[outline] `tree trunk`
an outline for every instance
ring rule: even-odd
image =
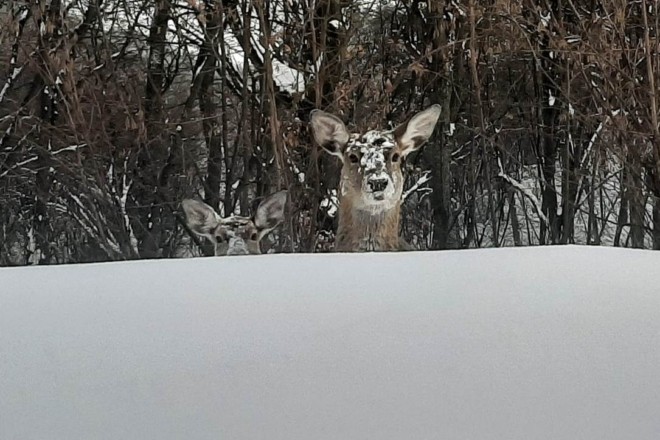
[[[56,124],[59,115],[58,108],[59,92],[53,84],[54,80],[49,74],[55,66],[51,66],[51,53],[57,43],[56,38],[62,30],[61,4],[60,0],[53,0],[47,7],[36,6],[41,10],[43,15],[39,16],[37,10],[35,15],[39,17],[40,27],[40,34],[37,64],[40,66],[40,75],[35,81],[40,92],[39,101],[39,114],[42,122],[38,128],[40,143],[37,152],[37,168],[35,186],[35,194],[33,218],[33,225],[39,264],[49,264],[53,262],[54,252],[51,230],[51,220],[48,207],[53,178],[51,170],[50,155],[52,147],[52,141],[48,130]]]
[[[456,38],[457,21],[459,14],[445,14],[444,11],[452,9],[451,0],[429,2],[429,11],[432,25],[434,29],[431,52],[433,56],[431,62],[431,70],[439,74],[433,86],[434,100],[442,105],[442,112],[436,128],[436,145],[430,145],[426,147],[425,152],[429,160],[434,177],[431,181],[434,229],[432,245],[434,249],[445,249],[455,246],[450,237],[452,225],[451,196],[451,152],[448,134],[452,111],[452,93],[451,82],[454,59],[454,42]]]
[[[628,201],[630,209],[630,234],[631,246],[634,248],[644,248],[644,230],[645,208],[645,200],[643,188],[643,182],[640,174],[641,168],[631,153],[628,161],[635,161],[635,163],[630,171],[626,174],[628,178],[626,192],[628,195]]]
[[[542,69],[540,87],[538,93],[542,127],[540,151],[541,155],[540,159],[542,174],[542,209],[548,220],[548,242],[554,244],[559,240],[560,230],[558,211],[557,189],[555,185],[556,167],[556,158],[557,150],[555,125],[558,114],[557,107],[558,103],[552,106],[550,104],[550,92],[554,98],[559,95],[557,85],[556,76],[552,74],[555,66],[545,42],[541,46],[541,63]]]
[[[208,154],[207,171],[204,199],[206,203],[217,210],[220,203],[220,189],[222,178],[223,149],[221,132],[217,114],[217,108],[214,98],[214,83],[217,61],[217,51],[218,43],[217,39],[221,24],[219,20],[219,11],[215,8],[209,8],[206,12],[204,39],[201,49],[200,54],[204,59],[199,75],[201,75],[199,92],[198,97],[200,110],[202,115],[202,127]]]
[[[144,119],[146,127],[146,138],[142,139],[138,154],[134,196],[137,210],[136,223],[134,227],[141,258],[160,258],[163,243],[162,230],[162,216],[165,197],[163,189],[168,177],[160,172],[165,169],[168,153],[166,133],[164,129],[163,94],[165,86],[165,57],[167,26],[171,11],[171,4],[169,0],[156,0],[153,18],[148,39],[149,52],[144,103]]]
[[[515,246],[521,246],[523,245],[521,237],[519,221],[517,215],[517,211],[515,202],[515,198],[516,188],[509,188],[508,193],[509,210],[509,214],[511,218],[512,231],[514,243]]]

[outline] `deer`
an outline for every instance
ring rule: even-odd
[[[256,255],[261,254],[260,241],[283,221],[288,194],[287,190],[282,190],[265,197],[258,205],[253,216],[249,217],[233,215],[223,219],[212,207],[201,201],[194,199],[186,199],[182,201],[182,206],[186,216],[186,222],[192,232],[211,241],[214,245],[214,256],[241,255]]]
[[[349,133],[344,123],[336,116],[318,109],[313,110],[310,114],[310,127],[315,141],[326,152],[339,158],[342,164],[339,185],[338,227],[334,249],[339,252],[395,251],[413,249],[399,236],[400,214],[404,181],[402,164],[406,157],[423,146],[432,135],[441,113],[441,106],[436,104],[418,113],[392,130],[372,130],[363,134]]]

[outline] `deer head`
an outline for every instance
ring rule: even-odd
[[[261,201],[252,217],[232,216],[225,218],[220,217],[213,208],[203,202],[191,199],[187,199],[182,202],[182,206],[186,215],[187,224],[193,232],[210,240],[215,244],[215,256],[255,254],[261,254],[259,241],[283,221],[288,192],[284,190],[270,195]]]
[[[402,160],[412,152],[418,149],[429,139],[440,116],[441,106],[433,105],[392,130],[386,131],[373,130],[363,134],[350,134],[341,120],[335,116],[319,110],[311,111],[310,124],[316,142],[327,152],[339,158],[342,162],[340,185],[340,207],[337,245],[339,250],[393,250],[398,247],[399,212],[404,182],[402,167]],[[367,230],[360,232],[362,224],[367,224]],[[369,234],[369,237],[356,237],[361,234]]]

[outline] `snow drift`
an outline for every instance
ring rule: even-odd
[[[660,289],[657,278],[660,253],[606,248],[549,247],[536,248],[388,254],[272,255],[0,269],[0,439],[306,439],[657,439],[660,434]]]

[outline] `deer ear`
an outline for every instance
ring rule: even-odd
[[[441,106],[436,104],[415,115],[408,121],[398,126],[394,131],[394,135],[404,157],[408,154],[420,148],[431,136],[438,121],[441,111]]]
[[[310,114],[310,125],[316,142],[329,153],[339,157],[343,160],[343,150],[349,139],[349,134],[344,123],[337,117],[328,113],[318,110],[313,110]]]
[[[282,190],[268,196],[261,201],[257,208],[253,219],[255,224],[259,231],[260,238],[276,227],[284,220],[285,209],[288,196],[288,191]]]
[[[215,242],[215,238],[213,232],[220,223],[218,214],[207,204],[197,200],[187,199],[182,201],[182,206],[186,215],[186,220],[188,225],[192,231],[199,235],[204,236]]]

